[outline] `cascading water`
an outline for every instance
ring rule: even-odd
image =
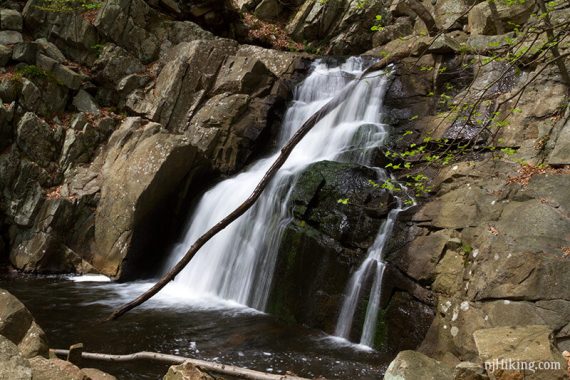
[[[352,328],[354,318],[358,304],[364,290],[363,287],[367,278],[372,275],[373,281],[372,286],[370,290],[363,328],[360,340],[360,344],[370,347],[373,347],[376,328],[377,319],[380,306],[382,281],[385,268],[385,264],[383,260],[383,251],[393,229],[398,214],[403,210],[401,200],[397,199],[399,204],[397,208],[391,210],[383,224],[374,242],[368,251],[366,259],[364,261],[353,275],[350,280],[345,293],[345,299],[337,323],[335,331],[335,335],[348,339]]]
[[[267,303],[279,246],[284,228],[289,220],[287,205],[290,192],[297,178],[309,164],[323,160],[347,161],[365,165],[369,165],[372,149],[382,145],[387,137],[386,127],[382,122],[382,104],[387,85],[386,76],[372,73],[358,83],[344,102],[322,120],[305,136],[279,171],[254,207],[207,243],[175,281],[194,295],[203,296],[212,295],[264,310]],[[259,160],[242,173],[221,182],[204,194],[191,214],[184,238],[175,248],[170,257],[169,267],[178,261],[197,238],[245,200],[276,158],[280,148],[307,119],[363,71],[364,61],[359,58],[351,58],[339,66],[330,68],[322,60],[314,63],[310,74],[295,90],[293,102],[286,114],[275,152],[269,157]],[[391,227],[386,223],[381,234],[387,235]],[[379,168],[379,181],[386,178],[385,172]],[[375,245],[383,244],[379,235]]]

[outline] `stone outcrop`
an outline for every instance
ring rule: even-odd
[[[14,296],[4,289],[0,289],[0,378],[8,380],[81,380],[116,380],[114,376],[93,368],[81,369],[70,362],[48,356],[48,348],[46,340],[46,336],[41,327],[37,325],[28,309]]]
[[[47,358],[48,348],[45,334],[41,328],[37,325],[28,309],[15,297],[6,290],[0,289],[0,339],[6,339],[18,347],[16,349],[24,358],[31,358],[39,355]],[[12,350],[7,351],[12,353]]]
[[[182,218],[181,207],[197,194],[193,188],[216,173],[233,173],[245,165],[261,140],[271,140],[271,129],[290,94],[291,85],[305,68],[298,54],[280,53],[275,57],[271,51],[253,46],[241,46],[235,41],[218,38],[189,20],[176,20],[160,11],[163,6],[138,0],[106,1],[100,8],[84,12],[52,12],[29,0],[21,14],[16,10],[2,10],[5,20],[0,29],[31,34],[33,39],[5,45],[3,63],[10,74],[0,77],[0,96],[4,103],[0,110],[0,187],[3,195],[0,201],[10,262],[20,270],[44,273],[90,272],[98,271],[118,277],[128,272],[126,262],[137,263],[138,276],[156,268],[161,258],[152,251],[164,251],[157,236],[148,232],[157,228],[168,236],[176,233],[176,225]],[[140,117],[124,119],[121,112]],[[132,179],[128,187],[123,184],[125,176]]]

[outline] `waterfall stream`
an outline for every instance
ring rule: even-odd
[[[208,242],[175,280],[178,285],[183,285],[185,291],[197,296],[214,296],[244,304],[260,310],[265,310],[268,299],[279,246],[284,228],[290,220],[287,208],[290,192],[298,177],[308,165],[323,160],[341,161],[369,165],[372,150],[383,144],[387,136],[387,128],[382,122],[383,100],[387,85],[387,77],[373,73],[362,80],[344,102],[314,127],[299,144],[252,209]],[[245,200],[279,154],[279,150],[303,123],[347,84],[363,71],[366,63],[360,58],[351,58],[336,67],[330,67],[323,61],[315,61],[308,77],[295,89],[293,101],[286,113],[276,148],[273,154],[254,163],[241,173],[217,184],[202,196],[190,216],[183,239],[176,245],[169,257],[168,268],[175,264],[197,238]],[[379,304],[382,264],[379,256],[397,213],[393,210],[370,251],[367,262],[376,261],[377,279],[374,284]],[[339,335],[346,336],[347,324],[352,321],[352,316],[347,316],[339,326]],[[378,168],[379,179],[386,178],[386,173]],[[365,331],[373,330],[374,316]],[[355,314],[349,308],[345,306],[342,313]],[[368,267],[363,266],[360,271],[369,271]]]

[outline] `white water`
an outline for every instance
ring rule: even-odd
[[[380,309],[382,283],[385,266],[383,259],[383,254],[384,248],[391,234],[398,214],[403,210],[401,202],[398,198],[399,204],[397,208],[390,211],[387,218],[384,222],[374,242],[368,251],[366,258],[357,271],[353,274],[345,292],[345,299],[337,323],[335,331],[335,335],[348,339],[351,331],[356,310],[365,289],[362,288],[369,276],[373,276],[373,282],[370,290],[364,324],[360,339],[360,344],[369,347],[373,347],[379,309]]]
[[[376,73],[368,76],[358,84],[344,102],[314,127],[299,144],[252,209],[208,242],[175,280],[176,285],[182,285],[187,293],[198,296],[215,296],[264,310],[269,294],[280,241],[284,228],[289,221],[287,205],[291,189],[299,175],[308,165],[323,160],[349,161],[365,165],[369,164],[371,149],[382,145],[387,137],[386,126],[382,124],[382,103],[386,88],[386,78]],[[321,62],[314,63],[311,74],[296,88],[293,102],[286,114],[279,139],[278,148],[271,156],[257,161],[242,173],[221,182],[204,194],[190,216],[184,238],[171,253],[168,267],[174,265],[186,252],[196,239],[245,200],[277,156],[280,148],[307,119],[355,77],[363,72],[363,61],[358,58],[351,58],[339,67],[331,68]],[[384,170],[378,170],[379,179],[385,178]]]

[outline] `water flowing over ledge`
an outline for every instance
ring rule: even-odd
[[[266,310],[279,248],[284,230],[290,220],[288,202],[291,191],[300,175],[310,164],[325,160],[347,162],[366,166],[370,165],[373,149],[383,145],[387,137],[387,126],[382,123],[383,100],[388,82],[387,76],[374,73],[362,80],[344,102],[314,127],[295,149],[285,164],[253,208],[206,244],[175,281],[177,289],[198,296],[213,296],[243,304],[259,310]],[[336,67],[321,61],[315,61],[309,76],[296,88],[293,101],[286,113],[276,148],[271,155],[254,163],[242,173],[219,183],[204,194],[190,215],[184,237],[171,252],[166,270],[175,264],[199,236],[243,201],[255,186],[278,155],[279,150],[303,123],[364,70],[366,65],[362,58],[351,58]],[[380,295],[382,263],[374,254],[379,255],[393,225],[397,212],[393,210],[390,214],[372,248],[366,262],[374,261],[378,272],[373,291],[376,301],[369,311],[370,317],[365,329],[367,335],[373,335]],[[379,182],[387,178],[384,169],[375,168]],[[351,317],[340,317],[346,325],[343,329],[350,331]],[[337,328],[340,336],[348,336]],[[370,345],[369,339],[361,343]],[[368,272],[367,267],[361,271]]]

